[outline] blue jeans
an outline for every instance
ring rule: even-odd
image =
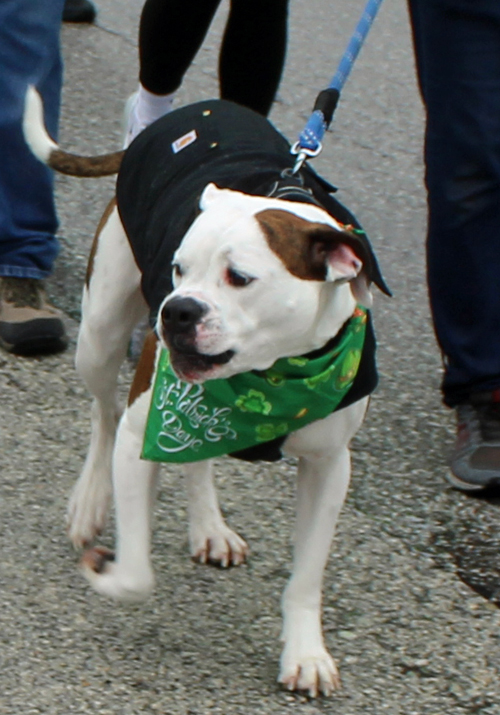
[[[425,150],[426,180],[429,208],[427,247],[429,293],[436,335],[446,360],[443,387],[444,402],[452,407],[465,400],[473,392],[500,388],[500,2],[496,0],[409,0],[419,80],[427,115]]]
[[[59,46],[60,27],[64,0],[0,0],[0,276],[43,278],[51,272],[58,250],[56,237],[57,220],[54,202],[52,172],[34,157],[25,143],[22,132],[22,119],[26,89],[30,83],[37,87],[44,101],[46,126],[55,139],[58,125],[62,79],[62,65]]]

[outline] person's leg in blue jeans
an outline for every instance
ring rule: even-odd
[[[475,489],[500,483],[500,4],[495,0],[409,0],[419,80],[427,115],[425,150],[426,178],[429,211],[427,246],[428,276],[431,308],[437,339],[444,355],[445,367],[443,394],[445,405],[456,408],[458,420],[458,440],[451,462],[451,482],[463,489]]]
[[[59,42],[63,0],[1,0],[0,5],[0,149],[2,160],[0,164],[0,344],[6,349],[23,354],[61,350],[65,345],[64,327],[59,314],[46,302],[41,281],[51,273],[58,250],[56,236],[57,220],[54,202],[52,173],[32,155],[23,138],[22,120],[26,90],[30,83],[37,87],[44,101],[46,125],[52,136],[57,137],[62,77],[62,69]]]

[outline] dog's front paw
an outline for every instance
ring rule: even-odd
[[[310,697],[316,697],[320,694],[328,696],[332,694],[334,690],[340,688],[340,677],[335,662],[326,649],[322,647],[315,652],[310,652],[306,655],[301,655],[290,648],[285,647],[282,654],[278,682],[291,691],[306,691]]]
[[[237,566],[244,563],[249,552],[249,548],[247,544],[242,538],[223,523],[210,529],[205,529],[199,526],[190,529],[190,550],[192,559],[199,563],[216,565],[226,568],[230,566]]]
[[[154,585],[154,577],[152,571],[148,568],[143,568],[140,573],[135,573],[125,569],[115,562],[114,553],[103,547],[96,547],[86,551],[80,562],[80,569],[85,577],[96,591],[101,594],[117,600],[132,602],[144,601],[152,592]]]
[[[89,479],[81,478],[76,484],[71,495],[66,518],[68,535],[75,548],[82,548],[90,544],[103,530],[112,493],[111,485],[108,479]]]

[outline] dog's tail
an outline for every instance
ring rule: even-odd
[[[43,116],[43,105],[40,95],[34,87],[30,86],[27,91],[23,121],[23,132],[27,143],[36,157],[51,168],[61,173],[81,177],[99,177],[116,174],[120,167],[124,152],[120,151],[107,154],[89,157],[81,156],[63,151],[50,137],[45,127]]]

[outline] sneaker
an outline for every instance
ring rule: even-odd
[[[466,491],[475,491],[487,488],[500,486],[500,389],[492,392],[485,392],[475,393],[471,395],[468,402],[458,405],[456,409],[457,417],[457,439],[450,463],[451,471],[448,475],[448,479],[453,486]]]
[[[9,352],[25,356],[30,356],[61,352],[67,347],[67,341],[64,325],[59,311],[47,302],[43,281],[27,278],[0,277],[0,346]]]
[[[93,23],[97,14],[95,6],[88,0],[65,0],[62,18],[63,22],[82,23]]]

